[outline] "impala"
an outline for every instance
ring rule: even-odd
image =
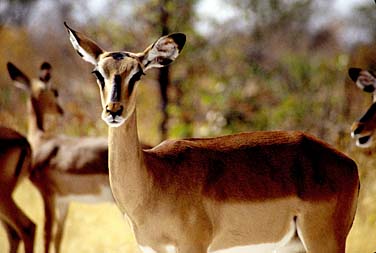
[[[83,59],[94,65],[93,73],[98,79],[103,110],[102,119],[109,125],[109,165],[111,189],[118,207],[131,224],[138,244],[143,252],[187,253],[222,252],[284,252],[294,238],[298,237],[306,252],[315,253],[332,252],[345,252],[345,243],[355,215],[359,185],[357,167],[353,160],[316,138],[301,132],[276,131],[243,133],[215,138],[203,138],[166,141],[150,150],[143,150],[138,139],[136,113],[136,91],[139,79],[149,69],[162,67],[176,60],[184,45],[186,38],[184,34],[174,33],[160,38],[142,52],[134,53],[123,51],[106,51],[86,36],[70,28],[65,23],[73,47]]]
[[[54,241],[55,252],[59,253],[63,234],[64,225],[67,214],[69,203],[73,201],[92,203],[114,201],[109,187],[108,168],[108,146],[106,138],[90,137],[71,137],[63,135],[55,135],[45,130],[44,121],[45,115],[49,113],[62,115],[63,111],[58,102],[58,95],[57,90],[53,89],[50,84],[51,70],[50,64],[44,62],[41,66],[39,79],[30,79],[12,63],[7,64],[9,74],[15,85],[27,91],[30,97],[28,105],[28,138],[31,144],[33,152],[33,171],[29,178],[40,191],[44,202],[45,218],[44,230],[45,236],[45,253],[49,252],[49,245]],[[53,226],[56,226],[56,233],[53,234]]]
[[[33,253],[35,230],[35,225],[24,213],[13,200],[12,195],[19,182],[31,172],[31,156],[32,154],[30,145],[26,138],[14,130],[6,127],[0,126],[0,220],[4,226],[9,242],[9,253],[16,253],[21,240],[23,241],[25,250],[26,253]]]
[[[373,97],[373,102],[369,108],[363,116],[359,120],[354,122],[351,128],[351,135],[356,141],[356,145],[359,147],[366,148],[372,146],[373,141],[373,137],[376,127],[376,98],[375,94],[376,90],[376,78],[371,71],[364,70],[357,68],[349,68],[349,74],[350,78],[354,81],[357,86],[365,92],[372,93]]]

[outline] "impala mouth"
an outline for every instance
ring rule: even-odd
[[[105,115],[107,116],[103,116],[102,118],[106,123],[109,127],[119,127],[121,125],[125,122],[125,119],[121,116],[115,115],[117,116],[109,115]]]

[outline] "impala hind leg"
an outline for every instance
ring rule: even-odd
[[[8,225],[5,226],[6,229],[10,229],[12,238],[14,238],[14,232],[16,232],[19,238],[21,238],[24,244],[25,253],[34,253],[34,246],[35,230],[36,226],[23,212],[15,203],[12,199],[7,205],[7,209],[2,213],[4,222]],[[15,245],[11,245],[11,248],[16,246]],[[10,242],[13,243],[15,244],[15,242]],[[13,251],[16,252],[18,251]]]
[[[2,222],[4,228],[7,235],[8,240],[9,244],[9,252],[12,253],[16,253],[21,239],[16,230],[12,228],[9,224],[4,221],[1,221],[1,224]]]
[[[346,238],[339,237],[336,231],[334,222],[332,217],[319,217],[320,213],[317,214],[311,213],[311,215],[301,216],[297,221],[297,227],[298,235],[302,242],[307,253],[345,253],[345,244]]]
[[[54,194],[49,191],[48,189],[44,189],[42,185],[38,182],[34,182],[34,184],[40,191],[43,198],[45,217],[44,229],[44,233],[45,253],[49,253],[50,251],[51,244],[53,241],[53,246],[55,250],[55,253],[59,253],[61,251],[62,235],[63,237],[64,226],[67,215],[68,208],[68,204],[64,202],[65,203],[60,203],[56,204],[57,202]]]

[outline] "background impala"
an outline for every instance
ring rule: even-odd
[[[55,253],[59,253],[69,205],[71,201],[94,203],[99,202],[112,202],[113,198],[110,191],[107,166],[108,160],[108,146],[105,138],[91,137],[76,138],[63,135],[55,135],[46,131],[44,120],[48,113],[62,114],[63,110],[58,102],[58,91],[50,86],[51,68],[50,64],[45,62],[41,65],[40,70],[39,80],[30,79],[12,63],[7,64],[9,74],[16,86],[26,90],[29,96],[28,111],[29,125],[28,138],[31,144],[33,152],[33,171],[30,177],[32,182],[39,190],[44,200],[45,220],[44,230],[45,238],[45,252],[49,252],[50,243],[54,241]],[[56,232],[52,233],[55,225]]]

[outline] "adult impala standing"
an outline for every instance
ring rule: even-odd
[[[98,79],[103,109],[102,118],[109,126],[109,163],[111,188],[118,206],[129,220],[141,249],[145,252],[169,252],[190,253],[219,252],[282,252],[297,234],[306,251],[312,253],[345,253],[346,238],[351,227],[356,209],[359,181],[356,164],[343,154],[318,139],[301,132],[286,132],[282,131],[245,133],[208,139],[190,139],[167,141],[150,150],[142,150],[138,139],[136,115],[136,94],[137,82],[148,69],[168,65],[177,58],[185,43],[185,34],[177,33],[162,37],[142,52],[134,53],[121,51],[109,52],[104,50],[84,35],[71,29],[66,24],[72,45],[81,57],[95,66],[93,72]]]

